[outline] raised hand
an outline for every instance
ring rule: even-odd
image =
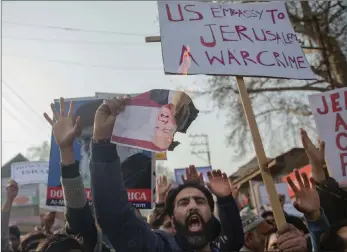
[[[319,195],[316,189],[315,182],[311,177],[312,187],[310,184],[307,174],[305,173],[300,174],[298,170],[295,170],[295,176],[298,183],[298,188],[289,176],[286,179],[289,185],[293,191],[295,196],[295,200],[293,204],[296,209],[306,215],[307,218],[312,219],[318,219],[320,216],[320,202]]]
[[[208,172],[208,177],[209,181],[207,184],[212,193],[218,197],[222,197],[231,196],[232,194],[232,189],[228,178],[226,174],[227,173],[223,173],[219,170],[213,170],[212,172]]]
[[[67,116],[65,115],[64,99],[60,97],[60,113],[58,113],[53,103],[52,102],[51,107],[55,120],[55,121],[50,118],[47,113],[44,113],[44,117],[52,127],[54,136],[57,144],[61,149],[72,148],[74,139],[81,133],[79,124],[80,120],[80,117],[77,118],[75,124],[73,121],[73,112],[75,104],[73,100],[70,104],[70,107]]]
[[[325,174],[323,170],[323,167],[325,163],[325,144],[323,141],[319,141],[319,148],[316,147],[308,136],[306,131],[303,129],[301,129],[301,138],[303,146],[308,157],[311,165],[312,167],[312,175],[317,181],[326,179],[325,178]]]
[[[19,189],[18,186],[17,182],[13,180],[10,180],[7,185],[6,188],[6,200],[8,200],[12,202],[13,202],[13,200],[17,197]]]
[[[156,203],[164,203],[167,194],[170,189],[171,185],[171,183],[169,183],[166,176],[159,176],[159,177],[156,182],[157,201]]]
[[[117,98],[111,98],[104,100],[104,101],[97,110],[95,115],[94,124],[93,139],[98,140],[107,140],[111,139],[113,129],[116,118],[118,114],[124,111],[126,103],[127,103],[128,99],[127,97],[121,98],[115,97]]]
[[[182,175],[181,177],[184,184],[189,182],[196,181],[194,182],[204,183],[203,176],[203,174],[202,173],[198,174],[196,167],[194,165],[190,165],[187,169],[186,167],[186,176]]]

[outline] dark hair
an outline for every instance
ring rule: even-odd
[[[340,228],[347,226],[347,220],[342,220],[340,223],[332,226],[324,233],[322,235],[320,241],[320,250],[323,251],[330,251],[343,252],[346,248],[346,246],[344,240],[337,234]]]
[[[9,234],[12,235],[16,236],[18,240],[20,237],[21,233],[19,228],[17,228],[19,227],[15,225],[11,225],[9,228]]]
[[[48,237],[47,236],[43,231],[35,231],[27,234],[23,237],[18,249],[22,252],[28,252],[36,250],[37,247],[40,242],[41,241]]]
[[[274,216],[273,212],[271,211],[264,211],[261,215],[261,217],[265,219],[266,218],[270,216]]]
[[[152,212],[150,214],[148,218],[148,221],[150,225],[153,229],[159,229],[159,227],[163,225],[165,217],[169,215],[165,210],[166,209],[158,208],[154,208]]]
[[[55,234],[51,236],[40,242],[37,248],[37,251],[44,252],[60,252],[65,251],[67,252],[71,250],[75,250],[84,251],[83,247],[82,246],[78,240],[72,236],[65,234]]]
[[[141,153],[137,153],[127,158],[121,165],[121,169],[124,182],[126,188],[142,189],[143,188],[151,188],[152,183],[150,179],[152,175],[152,158],[145,155]]]
[[[206,197],[209,205],[212,212],[214,211],[214,202],[213,197],[210,191],[205,187],[198,182],[193,181],[195,182],[189,182],[182,185],[180,185],[176,188],[170,190],[166,199],[165,208],[166,212],[171,216],[173,215],[174,207],[174,202],[179,192],[186,188],[195,188],[201,191]]]

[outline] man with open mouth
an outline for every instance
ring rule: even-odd
[[[244,237],[239,210],[233,196],[227,175],[219,170],[208,173],[209,183],[209,189],[197,182],[190,182],[171,190],[168,194],[165,205],[169,216],[176,231],[174,236],[160,230],[151,230],[147,223],[137,218],[128,200],[121,172],[121,167],[116,146],[109,142],[116,117],[114,116],[121,112],[120,108],[124,107],[122,99],[108,100],[100,106],[95,115],[93,139],[91,149],[91,157],[90,164],[93,200],[98,223],[116,251],[135,251],[202,252],[239,251],[244,242]],[[214,242],[220,232],[215,232],[216,220],[213,216],[215,203],[212,196],[212,192],[217,198],[217,205],[219,209],[220,222],[222,226],[223,236],[227,242],[221,249]]]
[[[170,191],[166,201],[166,207],[167,211],[171,217],[176,231],[175,241],[183,251],[188,251],[193,249],[199,251],[219,251],[217,245],[210,243],[217,238],[216,235],[220,233],[215,231],[219,224],[218,220],[213,216],[214,206],[214,201],[211,192],[201,184],[193,182],[188,182]],[[222,210],[221,219],[224,235],[228,238],[228,248],[236,249],[238,243],[243,243],[243,238],[238,239],[238,234],[242,233],[242,231],[238,229],[236,223],[238,222],[236,216],[237,210],[233,208],[234,206],[229,194],[228,197],[223,197],[225,202],[221,200],[221,198],[217,196],[218,202],[218,207]],[[233,230],[226,226],[229,220],[236,224]],[[213,171],[216,178],[220,176],[222,178],[223,175],[218,171]],[[210,173],[211,181],[215,177]],[[233,216],[234,210],[235,212],[235,216]],[[225,248],[223,245],[223,251]]]

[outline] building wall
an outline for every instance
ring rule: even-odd
[[[273,179],[274,183],[283,183],[282,178],[287,175],[291,173],[294,169],[298,169],[303,167],[309,163],[309,161],[304,149],[298,148],[276,157],[276,166],[271,168],[271,172]],[[249,182],[244,182],[241,186],[240,192],[247,195],[251,196]],[[262,178],[260,174],[257,176],[252,178],[252,182],[253,181],[257,183],[263,183]],[[254,201],[252,198],[252,204]]]
[[[30,206],[23,206],[13,207],[11,211],[11,218],[21,217],[24,216],[39,216],[39,206],[37,205],[34,205]]]
[[[303,149],[296,149],[291,152],[285,155],[284,156],[284,167],[280,172],[280,173],[276,175],[277,179],[279,179],[278,183],[279,182],[280,182],[282,177],[290,173],[295,169],[297,169],[301,168],[309,163],[308,157]]]

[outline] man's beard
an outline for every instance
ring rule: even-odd
[[[186,219],[186,223],[184,224],[179,223],[175,218],[173,218],[173,222],[175,226],[176,231],[176,235],[178,235],[185,238],[193,250],[194,249],[201,249],[205,247],[208,243],[212,241],[213,220],[212,218],[207,222],[205,222],[201,216],[199,214],[195,212],[188,215]],[[189,218],[192,214],[199,215],[202,226],[202,229],[199,231],[193,232],[189,230],[188,220]]]

